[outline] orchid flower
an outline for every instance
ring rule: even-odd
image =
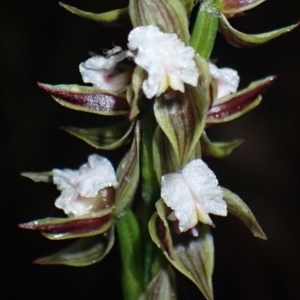
[[[53,175],[53,181],[57,186],[58,190],[62,191],[60,196],[56,199],[55,206],[64,210],[64,212],[70,216],[81,216],[96,211],[101,201],[101,195],[97,195],[101,189],[108,187],[117,187],[117,182],[115,172],[110,162],[106,158],[96,155],[90,155],[88,158],[88,163],[83,165],[77,170],[64,169],[64,170],[55,169],[52,171]]]
[[[224,97],[237,92],[238,87],[240,79],[238,73],[234,70],[230,68],[217,68],[217,66],[212,63],[208,64],[211,76],[216,80],[217,86],[217,99]]]
[[[142,26],[134,29],[130,32],[128,39],[128,45],[129,51],[121,51],[115,55],[113,50],[111,57],[96,56],[89,59],[85,62],[80,64],[79,68],[85,83],[91,83],[100,88],[113,91],[122,91],[130,82],[131,77],[129,72],[125,72],[112,76],[115,66],[126,57],[132,58],[137,65],[144,69],[148,73],[148,77],[143,83],[142,88],[147,98],[151,98],[160,95],[170,87],[174,90],[178,90],[184,93],[184,82],[196,87],[198,80],[199,72],[194,61],[195,52],[193,48],[185,46],[183,42],[174,34],[161,32],[158,27],[152,26]]]
[[[158,27],[152,26],[141,26],[143,27],[138,27],[131,31],[128,38],[128,47],[134,54],[134,62],[148,72],[148,77],[143,83],[143,90],[147,98],[150,98],[161,95],[169,87],[174,90],[178,90],[184,93],[184,82],[196,87],[198,80],[199,72],[194,61],[195,52],[193,48],[185,45],[175,34],[161,32]]]
[[[181,173],[173,173],[162,176],[161,187],[161,196],[166,204],[175,211],[174,213],[179,222],[179,231],[184,232],[195,227],[198,222],[199,221],[206,224],[213,225],[213,223],[208,214],[210,213],[221,216],[227,216],[227,207],[225,202],[222,198],[222,192],[215,175],[201,159],[197,159],[188,163],[183,169]]]
[[[85,83],[91,83],[101,89],[117,92],[122,92],[125,90],[126,86],[130,84],[131,79],[131,75],[129,71],[122,72],[117,75],[115,71],[116,64],[126,58],[126,51],[121,51],[115,54],[108,57],[100,56],[93,56],[83,63],[80,64],[79,67],[80,72]]]

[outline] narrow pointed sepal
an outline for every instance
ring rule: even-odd
[[[156,204],[157,212],[152,217],[149,223],[149,232],[153,241],[162,251],[171,264],[180,272],[195,283],[206,299],[213,300],[212,276],[214,264],[214,249],[213,238],[207,225],[202,225],[200,229],[197,228],[198,237],[183,233],[179,235],[175,233],[171,234],[168,222],[166,218],[167,212],[167,208],[161,198]]]
[[[54,254],[38,259],[34,261],[35,264],[48,265],[66,265],[70,266],[79,267],[88,266],[96,263],[100,261],[108,254],[112,247],[114,243],[114,230],[113,225],[106,233],[99,236],[88,237],[80,239],[71,245],[64,249]]]
[[[142,295],[140,296],[138,300],[177,300],[176,290],[175,285],[175,274],[171,267],[168,265],[169,266],[164,266],[154,277],[148,286],[146,292]]]
[[[222,123],[230,121],[235,119],[239,117],[247,112],[251,110],[260,104],[262,98],[260,94],[268,87],[273,83],[276,78],[275,76],[271,76],[264,79],[256,81],[252,83],[245,89],[237,93],[218,99],[208,111],[206,123],[209,124]]]
[[[259,5],[265,1],[267,0],[217,0],[217,5],[224,14],[235,14],[240,13],[244,11],[249,10]]]
[[[248,206],[243,202],[239,196],[233,193],[227,189],[226,188],[222,188],[223,196],[223,198],[227,205],[228,212],[236,217],[248,226],[249,230],[250,229],[254,236],[264,240],[268,239],[267,238],[261,227],[257,221],[255,217]]]
[[[41,182],[52,183],[53,181],[53,175],[51,171],[49,172],[24,172],[20,174],[22,176],[30,179],[34,181],[35,182]]]
[[[130,114],[129,119],[132,120],[138,115],[139,111],[139,101],[142,94],[141,90],[142,86],[143,83],[147,76],[147,74],[145,70],[138,66],[134,69],[134,71],[132,75],[132,81],[130,86],[128,87],[126,96],[129,104],[131,108],[130,110]]]
[[[244,141],[245,140],[235,140],[227,142],[213,142],[209,140],[205,131],[204,131],[202,135],[200,140],[201,144],[201,148],[203,155],[203,156],[208,157],[223,158],[231,154],[233,150],[241,145]]]
[[[110,91],[101,90],[97,88],[93,87],[74,85],[53,85],[38,83],[38,86],[47,92],[61,105],[71,109],[108,116],[125,115],[129,114],[129,106],[125,96],[122,94],[114,93]]]
[[[76,137],[82,140],[93,147],[97,149],[106,150],[111,150],[116,149],[120,147],[129,143],[132,137],[132,133],[134,125],[134,122],[130,122],[127,120],[112,124],[112,125],[99,128],[92,128],[86,129],[71,127],[62,127],[63,130]]]
[[[124,210],[124,208],[130,205],[135,195],[138,186],[140,174],[140,145],[141,125],[139,121],[135,125],[134,135],[134,139],[130,149],[125,155],[121,161],[117,169],[118,186],[116,190],[115,203],[115,208],[113,212],[114,215],[117,216]]]
[[[197,53],[207,60],[210,58],[210,55],[213,48],[218,29],[218,18],[219,20],[218,12],[214,6],[213,1],[205,1],[200,5],[194,26],[192,31],[190,43]]]
[[[44,236],[49,239],[54,240],[58,240],[67,239],[97,235],[102,233],[108,230],[111,225],[112,221],[111,213],[111,209],[105,209],[100,212],[87,215],[79,217],[69,218],[47,218],[34,221],[18,225],[20,228],[32,230],[41,231]]]
[[[89,12],[86,12],[60,2],[59,4],[68,11],[80,17],[82,17],[102,24],[115,26],[116,25],[121,25],[128,22],[129,21],[128,8],[117,9],[110,11],[102,13],[97,13],[97,14]]]
[[[145,0],[130,0],[129,5],[129,12],[131,21],[134,27],[151,25],[159,27],[160,30],[166,33],[175,33],[187,46],[189,43],[190,36],[188,29],[188,20],[186,11],[184,6],[180,0],[151,0],[153,1]]]
[[[184,93],[174,91],[174,98],[171,99],[167,98],[165,94],[155,99],[154,112],[156,119],[160,127],[168,138],[173,148],[179,164],[182,168],[186,164],[190,156],[199,140],[204,128],[209,100],[199,87],[194,87],[186,85]]]
[[[292,25],[276,30],[264,33],[258,34],[248,34],[240,32],[232,27],[224,14],[221,14],[219,26],[220,31],[228,42],[234,46],[239,47],[245,47],[256,46],[267,43],[271,40],[291,31],[297,27],[299,23]]]

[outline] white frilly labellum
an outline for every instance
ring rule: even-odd
[[[226,96],[230,95],[232,93],[236,93],[237,91],[240,79],[239,75],[238,75],[237,71],[229,68],[217,68],[217,66],[211,63],[208,63],[211,76],[216,79],[217,85],[217,98],[219,99]]]
[[[179,231],[184,232],[196,226],[199,221],[206,224],[212,225],[213,223],[208,214],[223,216],[227,216],[227,206],[223,198],[222,192],[215,175],[201,159],[196,159],[185,165],[181,173],[173,173],[162,176],[161,189],[161,196],[164,201],[172,210],[179,222]]]
[[[113,52],[115,48],[111,50],[112,52],[109,57],[99,56],[93,56],[83,63],[79,64],[79,69],[82,76],[83,81],[86,83],[91,83],[101,89],[115,92],[124,91],[126,86],[130,83],[131,78],[131,74],[128,72],[123,72],[118,74],[114,74],[114,70],[118,62],[124,60],[126,56],[126,51],[122,51],[116,54]]]
[[[198,80],[199,72],[194,60],[195,52],[193,48],[185,45],[177,36],[176,34],[170,33],[164,33],[160,31],[158,27],[152,26],[144,26],[140,27],[137,27],[130,32],[128,39],[128,47],[133,53],[135,63],[148,72],[148,77],[143,83],[142,88],[147,98],[150,98],[161,95],[169,87],[174,90],[178,90],[184,93],[184,82],[196,87]]]
[[[97,206],[97,195],[100,190],[106,187],[117,187],[117,181],[114,169],[110,162],[105,158],[95,154],[88,157],[88,163],[83,165],[77,170],[64,169],[64,170],[55,169],[52,171],[53,175],[53,181],[57,186],[58,190],[61,190],[61,195],[56,199],[55,206],[61,209],[63,209],[66,214],[75,216],[81,216],[93,212],[93,208]]]

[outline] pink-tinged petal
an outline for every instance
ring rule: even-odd
[[[53,85],[38,83],[38,86],[50,94],[57,102],[63,106],[76,110],[99,114],[104,115],[121,115],[128,114],[130,108],[127,101],[125,96],[120,94],[91,87],[87,87],[74,85]]]
[[[276,78],[275,76],[271,76],[259,81],[254,82],[247,88],[235,94],[220,99],[220,100],[216,105],[209,109],[207,113],[207,124],[220,123],[230,121],[247,112],[255,107],[260,103],[261,99],[260,95],[265,89],[271,85]]]
[[[221,0],[221,11],[224,13],[229,14],[242,12],[253,8],[264,2],[266,0]]]

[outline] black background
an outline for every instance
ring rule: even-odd
[[[88,58],[87,51],[92,50],[99,53],[105,48],[112,48],[112,43],[125,46],[128,28],[106,28],[90,21],[78,18],[64,11],[55,0],[40,0],[17,1],[2,1],[0,13],[1,112],[1,233],[1,289],[5,299],[71,298],[76,299],[122,299],[119,280],[120,265],[116,248],[100,264],[84,268],[75,268],[60,266],[50,267],[33,265],[32,260],[60,249],[69,243],[45,240],[39,233],[18,230],[16,224],[53,215],[53,203],[58,194],[54,186],[34,183],[18,175],[22,171],[37,171],[50,170],[54,167],[78,168],[94,150],[58,128],[65,125],[86,127],[104,124],[97,116],[68,110],[60,106],[36,86],[37,81],[54,84],[65,83],[82,83],[77,65]],[[300,29],[259,48],[237,49],[227,44],[222,37],[218,37],[213,57],[218,59],[219,66],[227,66],[239,70],[242,88],[252,81],[275,73],[280,77],[265,94],[262,104],[256,109],[238,120],[212,128],[209,133],[211,137],[222,139],[244,138],[246,142],[229,157],[225,159],[208,162],[217,175],[220,183],[239,194],[252,209],[270,239],[266,242],[253,238],[245,226],[233,218],[214,218],[218,228],[214,229],[216,253],[216,263],[214,275],[215,299],[226,299],[264,300],[273,299],[300,299],[299,191],[300,67]],[[248,13],[246,17],[232,20],[232,24],[241,31],[254,33],[267,31],[295,23],[300,19],[300,2],[293,0],[270,0]],[[99,12],[126,6],[126,1],[90,1],[69,0],[68,4],[90,11]],[[181,299],[202,299],[194,285],[178,274],[178,288]],[[111,158],[116,165],[123,152],[115,151],[111,153],[101,153]]]

